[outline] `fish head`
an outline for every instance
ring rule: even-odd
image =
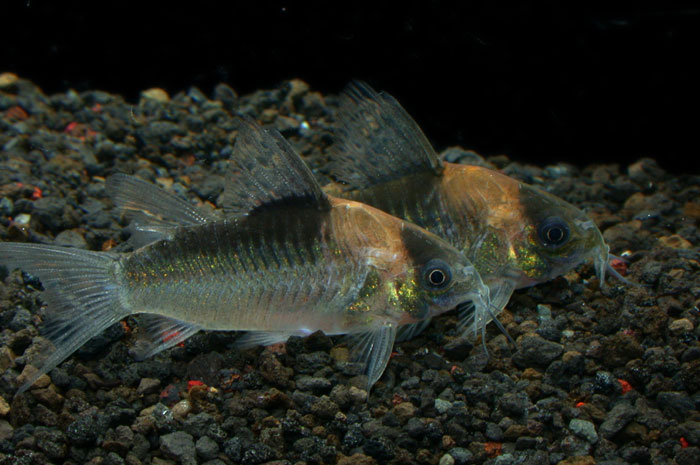
[[[489,303],[489,289],[484,283],[474,265],[467,259],[466,255],[439,237],[410,223],[404,223],[401,234],[409,264],[404,279],[409,282],[417,304],[422,311],[420,318],[427,318],[449,311],[459,304],[470,301],[481,307],[487,307]]]
[[[581,210],[569,203],[555,196],[530,185],[520,184],[519,197],[523,222],[521,228],[516,228],[510,239],[510,254],[516,267],[520,272],[518,287],[524,287],[546,281],[563,274],[590,259],[594,260],[597,274],[603,282],[605,271],[608,267],[609,248],[606,244],[600,231],[593,221]]]

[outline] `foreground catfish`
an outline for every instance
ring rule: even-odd
[[[440,236],[465,253],[474,264],[489,288],[492,305],[500,310],[505,306],[514,290],[549,280],[570,270],[588,259],[594,259],[597,276],[603,284],[606,269],[620,277],[609,265],[609,249],[595,223],[576,207],[546,192],[486,168],[442,162],[416,123],[391,95],[377,93],[364,83],[352,84],[342,98],[336,120],[337,140],[331,155],[331,176],[341,182],[327,186],[326,192],[363,202],[423,227]],[[492,318],[494,313],[478,310],[460,317],[461,323],[470,322],[465,329],[475,336]],[[414,334],[429,322],[425,320],[410,328]],[[461,307],[462,312],[467,312],[469,307]]]
[[[488,292],[475,269],[463,254],[433,234],[372,207],[325,195],[306,166],[279,134],[263,130],[245,120],[238,135],[225,201],[226,218],[220,220],[193,207],[187,202],[151,184],[125,175],[114,175],[107,181],[116,205],[139,216],[135,239],[151,242],[129,254],[95,252],[45,245],[0,242],[0,264],[24,270],[39,277],[45,289],[43,297],[49,307],[45,333],[54,347],[18,392],[26,390],[40,375],[49,371],[92,337],[119,320],[137,312],[145,314],[146,342],[139,355],[146,357],[180,342],[202,329],[257,331],[248,341],[270,343],[320,330],[328,334],[351,334],[355,355],[365,365],[369,389],[381,376],[389,360],[398,327],[423,320],[446,311],[465,300],[474,300],[479,308],[488,306]]]

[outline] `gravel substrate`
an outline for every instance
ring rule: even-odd
[[[518,343],[514,348],[491,324],[487,332],[488,357],[480,345],[457,340],[453,313],[436,319],[422,335],[396,346],[396,353],[368,400],[344,345],[321,334],[290,339],[286,345],[240,351],[230,348],[236,333],[203,333],[152,359],[136,363],[129,354],[137,329],[130,318],[94,339],[22,395],[14,396],[27,356],[40,349],[38,336],[43,310],[39,282],[18,271],[0,269],[0,464],[283,464],[602,464],[634,463],[696,465],[700,462],[700,310],[700,233],[700,175],[668,175],[650,158],[627,166],[597,165],[580,168],[564,164],[542,167],[518,164],[503,156],[485,158],[456,147],[442,154],[450,161],[485,164],[543,188],[587,210],[596,221],[614,253],[628,258],[617,269],[642,286],[629,286],[613,279],[602,290],[590,264],[544,285],[516,292],[500,320]],[[95,250],[127,250],[124,223],[105,194],[104,178],[114,172],[133,173],[196,200],[216,204],[235,136],[235,114],[247,114],[282,131],[322,179],[336,98],[319,94],[298,80],[242,97],[222,83],[209,96],[194,88],[171,97],[158,88],[145,91],[137,104],[100,91],[45,95],[30,82],[3,73],[0,86],[0,240],[67,245]]]

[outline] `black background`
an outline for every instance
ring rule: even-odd
[[[488,155],[504,153],[517,161],[541,164],[565,161],[581,166],[593,162],[616,162],[624,165],[643,156],[653,157],[668,170],[679,173],[700,171],[697,137],[700,106],[700,74],[697,69],[700,41],[700,7],[667,2],[612,8],[541,2],[415,2],[360,4],[356,2],[220,2],[219,6],[203,2],[98,2],[15,0],[4,2],[0,32],[0,71],[12,71],[39,84],[48,93],[96,88],[122,94],[135,102],[141,90],[158,85],[173,93],[195,85],[209,94],[216,83],[224,81],[243,94],[298,76],[323,93],[338,93],[351,79],[361,79],[394,95],[413,115],[439,150],[456,143]]]

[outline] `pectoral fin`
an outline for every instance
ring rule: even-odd
[[[368,393],[373,385],[377,382],[383,373],[389,361],[393,348],[397,333],[397,328],[395,324],[391,323],[386,323],[378,328],[351,336],[350,350],[353,359],[363,364],[368,379],[367,388]]]

